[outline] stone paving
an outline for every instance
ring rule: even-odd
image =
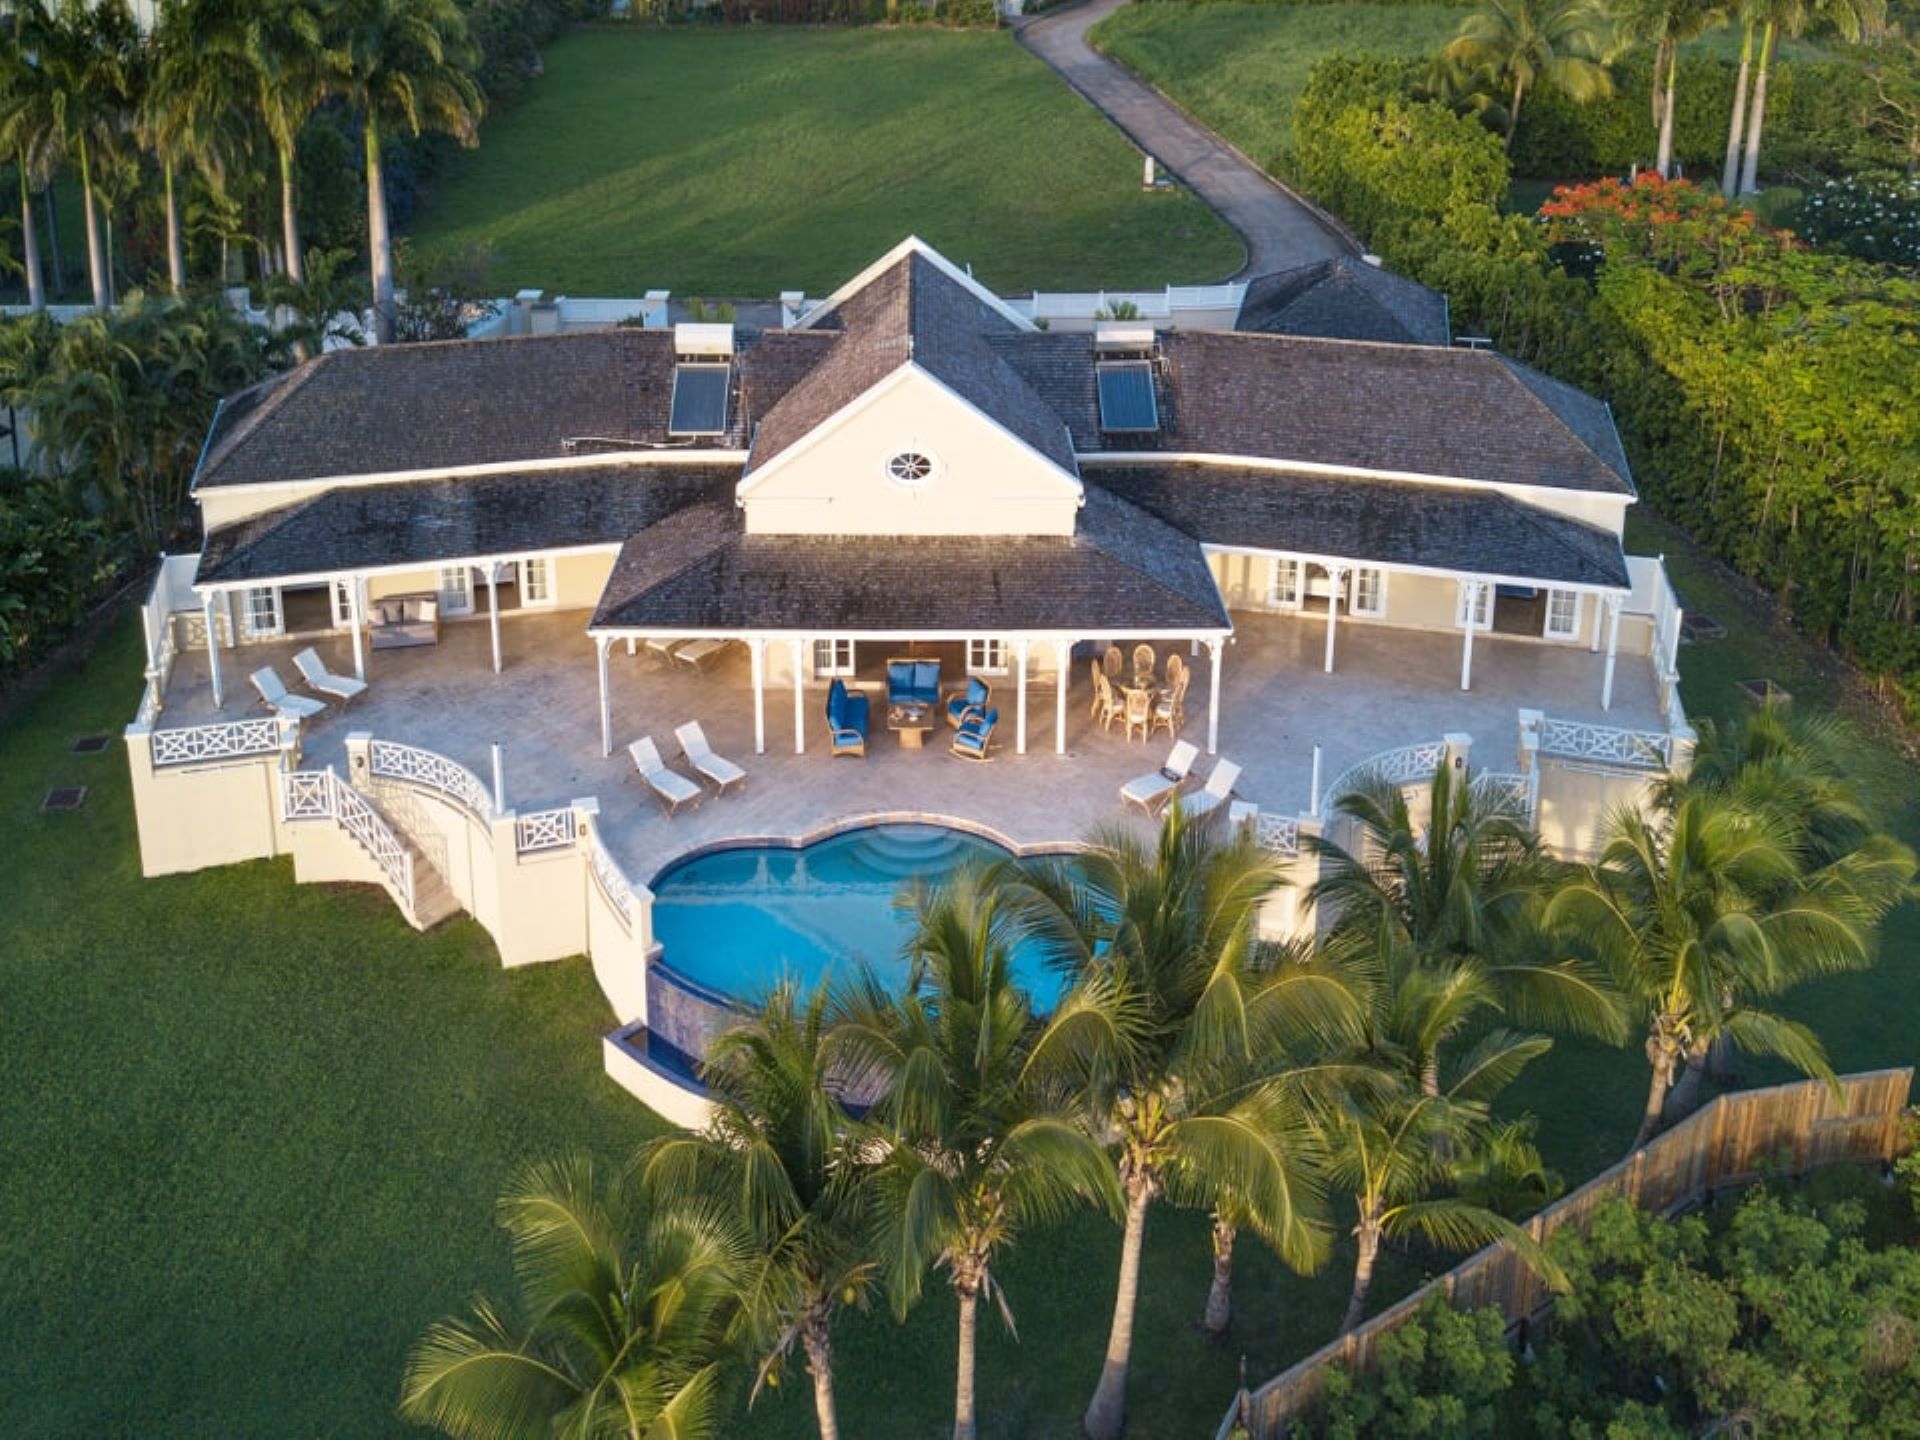
[[[491,744],[503,745],[507,803],[524,814],[592,795],[601,803],[601,834],[634,879],[642,881],[691,848],[731,839],[804,835],[859,816],[916,814],[966,819],[1022,846],[1071,843],[1103,821],[1125,817],[1116,794],[1122,782],[1159,766],[1170,745],[1164,732],[1146,745],[1094,724],[1086,656],[1076,661],[1067,706],[1066,754],[1055,754],[1055,692],[1051,682],[1029,686],[1028,754],[1015,754],[1012,680],[995,681],[1002,719],[990,763],[970,763],[950,755],[943,729],[920,751],[903,749],[877,705],[867,758],[834,758],[826,751],[823,687],[804,693],[806,754],[795,754],[792,687],[770,686],[766,696],[766,754],[755,755],[750,664],[738,645],[703,671],[612,648],[610,665],[615,754],[602,757],[595,659],[582,611],[508,617],[502,624],[504,669],[493,674],[485,622],[448,623],[437,646],[371,653],[368,694],[305,725],[303,765],[345,767],[343,741],[357,730],[438,751],[491,783]],[[1323,747],[1322,781],[1382,750],[1464,732],[1472,736],[1477,766],[1514,769],[1519,707],[1536,707],[1565,718],[1643,729],[1661,729],[1655,678],[1644,657],[1620,656],[1612,711],[1599,708],[1603,657],[1576,649],[1483,635],[1475,640],[1474,690],[1458,689],[1460,636],[1341,622],[1336,673],[1322,673],[1323,620],[1241,613],[1223,660],[1220,753],[1245,767],[1238,793],[1270,811],[1296,815],[1309,807],[1314,745]],[[246,674],[269,662],[291,683],[293,651],[315,642],[333,670],[351,673],[350,643],[337,636],[248,646],[221,652],[225,707],[213,708],[204,651],[180,655],[159,725],[189,725],[259,713]],[[700,719],[714,748],[751,772],[744,789],[668,818],[634,774],[624,746],[646,734],[678,765],[673,726]],[[1205,749],[1208,676],[1205,652],[1196,659],[1184,734]]]

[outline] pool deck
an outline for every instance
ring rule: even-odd
[[[345,767],[344,739],[356,730],[437,751],[490,781],[492,744],[503,745],[507,805],[526,813],[590,796],[600,801],[600,835],[633,879],[643,882],[691,850],[755,839],[798,840],[868,818],[959,821],[1019,848],[1070,845],[1104,822],[1146,823],[1118,802],[1119,785],[1162,764],[1170,744],[1164,732],[1145,745],[1093,723],[1086,659],[1076,662],[1067,701],[1066,754],[1055,754],[1055,691],[1050,681],[1028,687],[1028,754],[1015,754],[1012,680],[994,682],[1002,717],[990,763],[970,763],[949,754],[943,728],[920,750],[903,749],[877,705],[866,758],[833,758],[826,749],[823,688],[805,693],[806,754],[795,754],[792,688],[771,686],[766,695],[766,754],[755,754],[751,680],[745,650],[737,645],[703,671],[614,647],[610,656],[615,755],[602,757],[595,657],[582,611],[510,616],[502,621],[504,670],[494,675],[485,621],[446,624],[439,645],[369,654],[369,692],[344,710],[336,706],[303,727],[303,765]],[[1654,673],[1645,657],[1619,657],[1611,711],[1600,708],[1603,658],[1588,651],[1485,634],[1476,638],[1472,691],[1459,690],[1460,635],[1341,622],[1336,673],[1322,673],[1324,622],[1311,617],[1235,614],[1236,636],[1223,655],[1219,754],[1243,765],[1240,796],[1289,816],[1309,808],[1315,744],[1323,748],[1322,781],[1378,752],[1460,731],[1473,736],[1476,765],[1516,769],[1517,710],[1536,707],[1567,719],[1662,730]],[[293,652],[312,642],[335,671],[352,673],[350,641],[336,636],[258,644],[220,652],[225,706],[214,709],[203,650],[179,655],[158,724],[167,728],[258,714],[247,673],[269,663],[291,681]],[[698,718],[715,750],[749,770],[744,787],[669,819],[635,775],[624,746],[647,734],[679,769],[673,726]],[[1195,773],[1206,775],[1208,664],[1204,650],[1195,661],[1184,733],[1204,751]]]

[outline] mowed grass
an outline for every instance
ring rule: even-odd
[[[588,29],[566,36],[545,52],[546,72],[514,106],[485,123],[478,150],[457,156],[435,184],[412,229],[422,251],[482,244],[493,251],[496,288],[542,287],[575,295],[632,296],[662,286],[681,296],[769,296],[785,288],[825,294],[911,232],[916,233],[999,289],[1144,288],[1219,280],[1243,263],[1240,241],[1200,200],[1184,192],[1142,192],[1139,153],[1097,112],[1004,34],[775,27],[755,30],[648,31]]]
[[[123,755],[72,756],[73,737],[120,730],[138,692],[138,624],[125,617],[92,656],[0,727],[0,1019],[0,1435],[374,1436],[409,1433],[393,1414],[406,1349],[426,1324],[477,1291],[510,1296],[505,1245],[491,1218],[496,1194],[517,1163],[579,1145],[615,1167],[660,1124],[599,1073],[599,1037],[611,1021],[583,961],[503,972],[484,933],[464,919],[420,937],[372,890],[295,886],[285,863],[257,863],[150,881],[140,878]],[[1241,1245],[1232,1340],[1211,1346],[1196,1329],[1209,1271],[1204,1217],[1160,1208],[1150,1220],[1132,1390],[1133,1440],[1210,1434],[1232,1393],[1242,1356],[1258,1381],[1332,1337],[1351,1270],[1344,1242],[1317,1279],[1292,1277],[1255,1241]],[[1070,1437],[1097,1374],[1111,1303],[1119,1230],[1101,1216],[1083,1215],[1024,1236],[996,1270],[1020,1326],[1017,1342],[989,1315],[981,1326],[982,1435]],[[1695,715],[1737,716],[1734,680],[1768,674],[1788,685],[1802,709],[1842,715],[1849,763],[1890,826],[1920,842],[1920,773],[1836,665],[1638,506],[1630,548],[1665,553],[1685,602],[1730,626],[1729,638],[1683,649],[1684,691]],[[950,1430],[953,1304],[938,1282],[903,1326],[879,1305],[836,1333],[846,1434],[932,1440]],[[1547,1158],[1574,1184],[1622,1154],[1645,1094],[1641,1052],[1562,1042],[1514,1088],[1507,1108],[1536,1111]],[[1782,1007],[1815,1026],[1843,1071],[1912,1063],[1920,984],[1920,917],[1908,906],[1887,927],[1879,967],[1794,991]],[[801,1438],[812,1433],[810,1397],[800,1374],[730,1421],[729,1436]],[[1385,1305],[1444,1262],[1392,1258],[1375,1291]],[[41,816],[41,791],[68,782],[93,787],[80,814]],[[1786,1077],[1755,1067],[1748,1082]]]

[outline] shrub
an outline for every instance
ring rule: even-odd
[[[1506,1342],[1504,1316],[1495,1308],[1460,1313],[1437,1294],[1430,1296],[1414,1319],[1378,1341],[1375,1371],[1362,1380],[1339,1366],[1328,1371],[1324,1407],[1304,1432],[1328,1440],[1357,1440],[1369,1436],[1416,1436],[1439,1440],[1461,1440],[1498,1433],[1498,1404],[1513,1382],[1514,1360]]]
[[[53,486],[13,472],[0,477],[0,674],[14,674],[41,658],[71,634],[120,569],[126,550],[112,543],[102,522],[79,513]]]
[[[1786,219],[1791,228],[1812,244],[1866,260],[1910,267],[1920,266],[1920,178],[1881,172],[1831,179],[1808,190]]]

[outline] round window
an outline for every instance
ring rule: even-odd
[[[936,466],[933,457],[924,452],[916,450],[905,450],[892,455],[886,463],[886,470],[890,479],[897,484],[907,488],[920,488],[930,483],[935,476]]]

